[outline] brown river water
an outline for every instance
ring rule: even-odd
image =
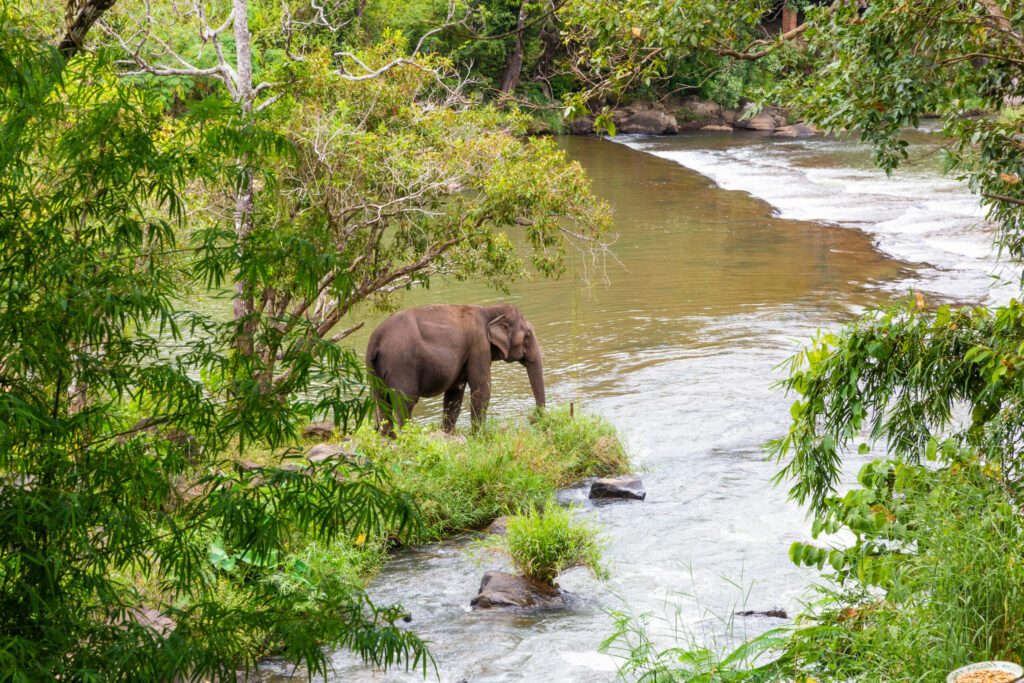
[[[791,399],[771,386],[783,376],[777,367],[817,330],[837,327],[866,308],[918,287],[931,300],[984,301],[1005,296],[989,289],[994,262],[977,204],[963,188],[939,175],[933,137],[912,131],[914,163],[891,179],[871,167],[869,150],[848,140],[778,140],[743,133],[613,141],[567,137],[561,143],[592,177],[594,191],[614,206],[617,237],[612,257],[596,268],[575,255],[561,280],[528,279],[514,286],[508,297],[468,283],[409,293],[402,305],[512,301],[534,325],[543,346],[549,403],[575,402],[578,409],[602,414],[618,426],[640,466],[648,493],[646,501],[593,507],[579,488],[563,493],[604,528],[612,579],[602,584],[577,569],[559,581],[575,598],[569,608],[532,614],[474,613],[468,607],[484,570],[505,568],[497,558],[480,566],[464,550],[469,537],[398,553],[370,587],[376,601],[403,603],[413,618],[409,626],[430,642],[440,681],[614,681],[617,659],[597,649],[613,628],[609,610],[654,614],[653,633],[660,642],[671,643],[666,619],[700,639],[745,638],[785,622],[768,618],[731,618],[734,610],[782,608],[793,614],[808,596],[814,573],[790,565],[786,551],[794,540],[810,540],[806,516],[770,480],[778,466],[765,458],[763,443],[785,431]],[[491,415],[522,415],[532,403],[522,367],[497,363]],[[420,675],[369,670],[346,652],[337,652],[330,681],[413,681]],[[440,399],[426,399],[416,409],[416,417],[437,422]],[[271,663],[266,671],[273,681],[301,673]],[[352,343],[362,352],[368,331]],[[854,472],[861,458],[850,458],[848,477]]]

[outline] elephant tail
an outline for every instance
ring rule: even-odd
[[[380,398],[384,391],[387,385],[387,379],[384,372],[381,370],[379,362],[381,357],[381,352],[379,346],[371,342],[370,348],[368,349],[366,357],[366,364],[370,375],[369,379],[371,388],[375,397]]]

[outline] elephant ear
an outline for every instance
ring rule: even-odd
[[[487,327],[488,342],[500,350],[503,359],[507,359],[510,346],[510,322],[505,315],[500,315],[491,321]]]

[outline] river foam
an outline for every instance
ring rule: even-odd
[[[921,161],[908,164],[890,176],[871,165],[868,146],[833,139],[782,140],[737,133],[727,142],[712,147],[690,148],[692,136],[678,140],[620,137],[619,141],[634,149],[667,159],[706,176],[723,189],[742,191],[769,203],[780,218],[811,221],[858,229],[872,235],[877,248],[896,259],[920,265],[912,279],[887,285],[903,293],[910,288],[923,290],[945,300],[998,304],[1007,301],[1017,289],[1020,269],[1000,260],[993,244],[993,231],[978,200],[963,183],[940,173],[934,161],[937,144],[927,136],[914,147]]]

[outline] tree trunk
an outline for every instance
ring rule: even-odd
[[[233,0],[233,23],[235,42],[237,83],[236,90],[236,100],[245,115],[251,118],[254,101],[252,74],[251,36],[247,16],[248,0]],[[254,298],[251,284],[240,278],[235,286],[236,294],[233,306],[234,320],[239,323],[237,345],[240,353],[247,356],[253,354],[253,334],[255,329],[254,310]],[[246,157],[240,160],[242,181],[236,192],[235,220],[236,242],[240,254],[245,248],[245,243],[253,229],[253,188],[252,177]]]
[[[501,92],[507,94],[511,92],[518,86],[522,70],[524,58],[523,32],[525,28],[527,9],[527,4],[524,0],[520,6],[514,40],[514,47],[509,56],[504,73],[501,80],[500,88]]]
[[[788,33],[793,30],[798,26],[798,9],[794,9],[788,0],[784,5],[782,12],[782,24],[781,31],[783,34]]]

